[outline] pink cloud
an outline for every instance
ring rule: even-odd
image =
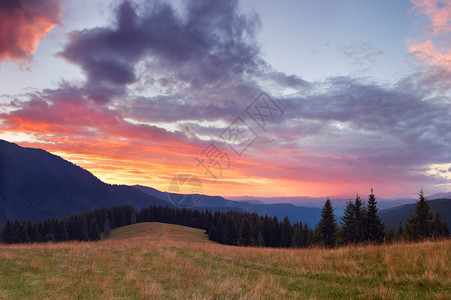
[[[16,1],[7,0],[0,3],[0,65],[3,60],[8,59],[16,61],[27,61],[31,59],[33,53],[36,49],[40,40],[44,37],[47,32],[59,24],[61,17],[61,9],[59,0],[52,0],[32,1],[28,0]]]
[[[449,50],[450,41],[449,32],[451,32],[451,2],[448,0],[411,0],[414,10],[425,16],[429,20],[430,24],[427,28],[426,33],[426,41],[422,42],[414,42],[409,45],[409,52],[411,53],[421,61],[423,61],[433,66],[437,66],[447,68],[451,67],[451,50]]]

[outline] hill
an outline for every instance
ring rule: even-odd
[[[214,242],[209,240],[207,235],[205,234],[205,230],[182,226],[179,225],[155,222],[148,222],[144,223],[139,223],[114,229],[106,240],[127,240],[134,241],[138,240],[143,241],[151,241],[167,243],[172,242],[205,243],[208,244],[217,244]]]
[[[219,196],[199,195],[198,202],[192,205],[191,208],[201,210],[207,209],[211,211],[233,211],[255,213],[263,216],[267,215],[271,217],[276,216],[281,221],[287,216],[291,222],[301,221],[302,223],[306,223],[313,228],[319,221],[320,219],[321,208],[300,206],[289,203],[277,203],[273,204],[257,203],[256,202],[252,203],[244,201],[237,201],[229,200]],[[176,203],[187,196],[182,194],[162,192],[156,189],[144,186],[136,185],[135,187],[147,194],[157,197],[170,203]]]
[[[0,246],[0,299],[97,299],[101,298],[154,299],[318,299],[448,299],[451,292],[451,241],[427,242],[415,244],[399,244],[376,246],[349,246],[337,249],[310,248],[306,249],[286,249],[234,247],[206,242],[202,237],[202,232],[172,225],[157,223],[135,224],[116,232],[117,236],[105,241],[98,242],[33,244]]]
[[[110,185],[103,182],[87,171],[57,156],[40,149],[24,148],[12,143],[0,140],[0,227],[4,224],[8,218],[37,221],[50,217],[61,217],[98,208],[129,204],[133,205],[137,210],[152,205],[169,205],[168,203],[156,197],[148,195],[132,187],[123,185]]]
[[[403,205],[394,207],[387,209],[383,209],[379,211],[379,216],[381,217],[387,228],[392,228],[396,230],[400,221],[404,226],[407,218],[415,213],[415,208],[416,204],[407,204]],[[451,199],[438,199],[429,201],[430,211],[435,215],[436,212],[440,212],[441,219],[447,223],[449,228],[451,228]]]

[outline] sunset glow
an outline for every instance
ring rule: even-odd
[[[99,19],[110,19],[109,24],[81,21],[86,1],[81,1],[79,9],[68,11],[69,4],[54,0],[46,0],[42,7],[0,5],[0,138],[27,147],[41,148],[83,167],[105,182],[113,184],[143,185],[166,191],[172,179],[179,173],[192,173],[201,178],[204,194],[227,196],[293,197],[298,196],[324,197],[345,194],[367,194],[372,187],[380,198],[414,196],[422,186],[427,193],[451,191],[451,39],[451,2],[434,0],[382,1],[371,12],[361,7],[355,10],[332,8],[327,12],[312,1],[302,17],[292,16],[290,10],[301,12],[299,4],[286,4],[279,17],[270,17],[271,8],[277,9],[271,1],[253,4],[235,1],[200,1],[144,3],[132,1],[97,1]],[[22,83],[22,78],[36,73],[54,83],[47,87]],[[396,11],[398,15],[387,16],[387,23],[399,27],[392,32],[379,32],[374,22],[381,22],[386,11]],[[308,15],[309,10],[333,25],[315,25]],[[292,44],[278,44],[286,38],[292,39]],[[333,63],[323,60],[325,56],[334,58]],[[343,31],[333,33],[334,24]],[[292,47],[300,54],[289,55]],[[80,19],[76,28],[66,24],[76,23]]]

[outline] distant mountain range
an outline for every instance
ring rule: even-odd
[[[111,185],[103,182],[86,170],[57,156],[40,149],[24,148],[12,143],[0,140],[0,226],[4,225],[7,219],[17,219],[38,221],[50,217],[61,217],[98,208],[129,204],[134,206],[137,210],[154,205],[176,207],[178,202],[190,195],[163,192],[150,187],[142,186]],[[234,211],[256,213],[260,215],[276,216],[281,221],[286,215],[291,222],[300,221],[314,227],[319,220],[321,208],[325,202],[325,198],[301,197],[269,198],[246,197],[234,198],[236,201],[217,196],[197,195],[196,201],[192,202],[189,207],[200,210],[221,211]],[[387,200],[382,201],[378,198],[378,206],[384,221],[391,226],[413,213],[415,205],[415,199]],[[433,211],[439,210],[444,220],[451,224],[451,200],[435,200],[430,203]],[[336,216],[339,221],[347,201],[354,198],[343,195],[339,198],[332,198],[332,202],[335,209]],[[430,199],[451,197],[449,193],[432,195]]]
[[[255,213],[262,215],[275,216],[282,221],[286,215],[290,221],[294,222],[298,221],[305,222],[310,226],[315,226],[319,220],[321,209],[319,208],[298,206],[290,203],[282,203],[268,204],[256,202],[235,201],[229,200],[219,196],[214,196],[200,195],[198,200],[189,207],[202,210],[208,209],[214,211],[219,209],[223,211],[226,210]],[[187,195],[161,192],[153,188],[138,185],[134,186],[141,191],[169,202],[169,203],[178,202],[177,200]]]

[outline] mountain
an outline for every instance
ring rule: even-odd
[[[219,196],[196,195],[196,201],[191,201],[189,206],[194,209],[215,211],[219,210],[224,211],[230,210],[243,212],[256,213],[260,215],[276,216],[279,220],[283,220],[286,215],[291,222],[301,221],[302,223],[306,222],[310,226],[314,226],[319,222],[321,209],[319,208],[299,206],[289,203],[275,203],[269,204],[252,200],[252,202],[242,201],[237,201],[229,200]],[[137,185],[134,187],[147,194],[157,197],[170,203],[179,203],[182,201],[187,202],[182,199],[189,199],[191,195],[162,192],[153,188]]]
[[[451,199],[451,192],[447,192],[449,193],[438,193],[428,196],[429,201],[430,200],[439,199]]]
[[[386,209],[379,210],[379,216],[381,217],[387,228],[392,228],[395,230],[397,230],[400,220],[404,226],[407,217],[409,217],[415,213],[415,208],[416,204],[407,204]],[[438,211],[443,221],[447,223],[449,228],[451,228],[451,199],[438,199],[429,201],[430,211],[434,214]]]
[[[0,140],[0,226],[5,223],[7,219],[18,219],[36,221],[51,217],[61,217],[98,208],[130,204],[139,209],[153,205],[171,205],[157,197],[148,195],[130,186],[120,185],[110,185],[103,182],[86,170],[59,157],[40,149],[24,148],[12,143]]]

